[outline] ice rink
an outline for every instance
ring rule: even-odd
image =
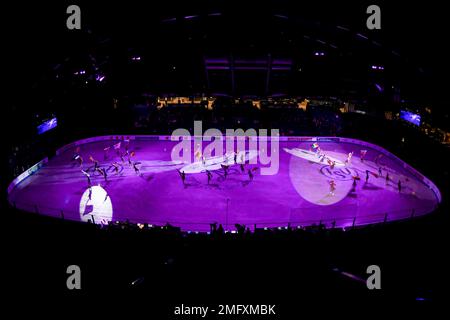
[[[80,145],[79,154],[84,158],[83,169],[89,174],[93,188],[89,189],[87,178],[73,158],[76,148],[72,147],[49,160],[47,164],[15,187],[9,195],[10,202],[19,208],[29,211],[68,219],[86,221],[93,218],[96,223],[106,223],[113,220],[147,223],[160,226],[167,223],[192,231],[209,231],[211,222],[221,224],[227,229],[234,230],[236,224],[243,224],[251,228],[262,227],[306,226],[321,223],[328,225],[347,226],[403,219],[433,211],[439,200],[435,192],[410,170],[399,159],[371,148],[353,143],[325,141],[319,142],[322,156],[310,150],[311,142],[279,141],[279,169],[275,175],[262,175],[259,151],[246,146],[247,150],[236,150],[238,154],[217,155],[202,159],[192,140],[192,164],[171,160],[171,150],[178,142],[139,139],[129,142],[130,160],[137,163],[138,172],[129,164],[127,155],[120,159],[112,145],[120,141],[111,140],[88,143]],[[91,155],[107,173],[107,180],[94,168],[94,164],[88,159]],[[350,152],[354,152],[350,162],[345,163]],[[335,190],[331,192],[331,180],[335,185]],[[111,164],[117,162],[117,173]],[[362,161],[361,150],[367,151]],[[209,184],[206,169],[211,173]],[[181,172],[185,173],[184,184],[181,178]],[[203,142],[202,149],[210,142]],[[104,149],[110,147],[106,156]],[[276,147],[269,144],[268,148]]]

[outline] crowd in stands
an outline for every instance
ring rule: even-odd
[[[278,292],[288,284],[312,295],[314,288],[326,286],[330,290],[336,285],[337,292],[345,292],[350,289],[359,294],[368,294],[366,286],[348,275],[366,279],[367,266],[373,264],[380,265],[383,271],[382,283],[383,297],[412,300],[418,299],[433,300],[438,298],[438,290],[441,282],[440,275],[445,274],[444,255],[432,255],[433,249],[444,242],[447,217],[445,209],[441,208],[433,214],[406,221],[397,221],[363,227],[347,228],[326,228],[319,225],[306,228],[280,228],[258,229],[253,233],[243,226],[237,226],[237,233],[225,232],[221,227],[212,225],[210,233],[183,232],[169,225],[157,227],[126,222],[115,223],[105,226],[68,221],[17,211],[6,217],[6,222],[11,228],[11,239],[34,239],[23,244],[23,250],[14,250],[18,260],[39,258],[40,263],[34,270],[45,272],[54,271],[55,266],[77,262],[89,276],[90,289],[132,289],[137,286],[145,290],[168,289],[172,297],[174,293],[169,290],[174,285],[188,288],[201,284],[204,289],[212,281],[237,289],[236,284],[247,284],[252,286],[236,293],[249,294],[253,288],[256,292],[270,288],[273,294],[289,294],[285,290]],[[43,280],[54,279],[56,275],[50,274]],[[320,296],[327,293],[319,292]]]
[[[177,128],[193,129],[193,121],[202,121],[204,128],[216,128],[220,130],[241,128],[246,129],[250,128],[257,129],[279,129],[281,135],[337,135],[341,132],[342,126],[339,115],[332,108],[310,107],[305,110],[298,107],[298,103],[284,104],[281,108],[266,104],[259,107],[253,106],[252,102],[232,102],[216,101],[210,109],[203,105],[188,105],[163,107],[149,106],[147,114],[139,116],[133,125],[143,132],[150,134],[169,134]]]

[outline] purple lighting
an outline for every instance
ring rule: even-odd
[[[95,223],[127,220],[161,226],[167,223],[191,231],[209,231],[210,222],[218,222],[231,232],[236,224],[257,225],[261,228],[285,227],[290,223],[292,228],[317,224],[321,221],[328,226],[335,220],[335,227],[383,223],[388,212],[389,221],[430,213],[441,200],[438,189],[429,181],[404,162],[380,147],[356,140],[336,137],[288,137],[275,145],[270,141],[263,145],[271,150],[279,147],[277,173],[270,175],[260,174],[261,169],[255,173],[254,180],[236,170],[230,171],[230,179],[223,180],[214,174],[212,182],[221,188],[209,188],[206,175],[202,168],[202,163],[194,159],[196,153],[210,147],[210,142],[203,141],[198,149],[195,140],[185,140],[186,153],[193,163],[186,164],[172,161],[171,151],[179,147],[179,141],[170,141],[170,136],[140,136],[131,138],[131,148],[140,150],[137,160],[142,163],[141,172],[145,178],[151,177],[152,183],[135,174],[132,168],[120,165],[120,175],[110,174],[107,182],[98,175],[91,175],[93,186],[90,195],[85,175],[80,174],[79,166],[68,166],[77,146],[81,146],[80,156],[103,155],[105,146],[117,144],[121,139],[109,136],[92,138],[71,144],[61,150],[23,184],[9,188],[8,200],[20,209],[33,210],[35,204],[41,214],[53,216],[63,210],[65,219],[83,221],[95,216]],[[370,176],[371,189],[358,185],[358,198],[351,196],[353,177],[377,167],[373,161],[381,154],[385,157],[383,173],[388,171],[393,181],[402,180],[403,187],[400,193],[394,184],[386,184],[384,177]],[[313,152],[308,151],[314,142],[318,142],[322,151],[343,164],[341,168],[338,164],[333,170],[322,163]],[[196,190],[185,188],[176,169],[189,166],[193,170],[187,174],[187,182],[196,181]],[[363,149],[368,151],[365,162],[359,161],[359,152],[355,152],[354,161],[348,165],[342,163],[349,152]],[[267,166],[255,157],[255,164],[248,162],[248,169]],[[212,157],[205,161],[214,170],[222,170]],[[329,179],[334,179],[337,185],[335,194],[330,196]],[[120,160],[113,154],[114,159],[100,161],[100,166],[108,167],[111,161]],[[248,155],[258,155],[257,151],[249,145]],[[348,212],[358,210],[356,221]],[[199,200],[192,202],[193,190]],[[71,195],[73,201],[67,202],[67,195]],[[221,147],[225,150],[225,139]],[[230,160],[230,166],[236,166]]]
[[[278,18],[287,20],[289,18],[287,16],[279,14],[276,14],[273,16]]]
[[[368,40],[368,38],[360,33],[357,33],[356,36],[362,39]]]
[[[141,59],[141,57],[139,56],[134,56],[130,59],[133,61],[140,61]]]
[[[337,28],[338,29],[346,31],[350,31],[348,28],[341,26],[338,25]]]
[[[229,63],[228,59],[223,59],[217,58],[219,59],[207,59],[204,61],[208,64],[224,64]]]
[[[382,86],[378,84],[375,84],[376,87],[379,92],[383,92],[384,91]]]
[[[292,64],[292,60],[280,60],[276,59],[278,60],[273,60],[273,64],[286,65],[290,65]]]
[[[420,126],[421,121],[421,117],[419,114],[415,114],[411,112],[405,110],[401,110],[400,113],[400,118],[413,124],[417,126]]]
[[[162,20],[163,23],[170,22],[176,22],[177,19],[174,17],[175,18],[170,18]]]
[[[53,118],[44,122],[40,125],[37,128],[38,134],[43,134],[43,133],[48,131],[56,127],[57,125],[57,118]]]

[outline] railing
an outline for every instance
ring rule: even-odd
[[[147,224],[156,227],[162,227],[166,225],[177,227],[184,231],[194,231],[205,232],[210,231],[211,224],[217,223],[217,225],[222,224],[223,228],[230,231],[236,230],[235,224],[244,225],[253,231],[259,228],[301,228],[310,226],[319,225],[329,228],[345,228],[410,219],[427,214],[437,209],[437,206],[425,206],[418,208],[408,208],[400,210],[394,210],[366,215],[354,215],[349,211],[347,217],[342,217],[319,219],[306,219],[302,220],[294,219],[288,219],[283,221],[259,220],[229,220],[224,216],[221,220],[201,221],[184,221],[162,220],[153,219],[146,215],[135,215],[130,219],[126,219],[127,222],[134,224]],[[23,202],[12,202],[11,204],[14,208],[25,211],[62,219],[74,221],[82,221],[80,213],[76,211],[57,208],[29,203]],[[101,215],[97,214],[86,214],[92,222],[98,224],[106,224],[110,221],[115,222],[115,221],[126,222],[122,219],[117,220],[110,216]],[[296,208],[292,210],[313,210],[310,208],[306,208],[302,209]]]

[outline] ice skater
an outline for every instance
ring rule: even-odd
[[[321,150],[319,144],[317,142],[313,143],[310,147],[310,151],[315,152],[317,154],[319,154]]]
[[[245,156],[243,151],[240,156],[240,160],[241,164],[245,164],[245,157],[244,159]]]
[[[127,150],[128,156],[128,162],[131,168],[132,165],[133,167],[133,163],[131,159],[131,158],[135,156],[135,152],[133,151],[130,153],[129,154]]]
[[[117,175],[119,172],[119,164],[117,162],[113,162],[112,165],[114,167],[114,171]]]
[[[195,154],[195,158],[198,160],[196,161],[200,161],[201,158],[203,160],[201,148],[199,143],[197,143],[196,149],[197,147]]]
[[[206,170],[207,178],[207,184],[209,185],[212,178],[212,175],[210,171],[208,170]]]
[[[382,169],[380,166],[378,169],[378,173],[381,178],[382,176]]]
[[[105,182],[109,181],[107,179],[107,173],[106,168],[101,168],[100,171],[101,171],[103,176],[105,180]]]
[[[240,169],[243,174],[245,172],[245,168],[244,163],[240,163]]]
[[[101,167],[97,167],[97,169],[95,169],[94,173],[95,171],[99,173],[99,175],[104,176],[103,172]]]
[[[333,170],[335,166],[336,163],[333,159],[333,161],[327,158],[327,162],[330,167],[331,170]]]
[[[319,154],[319,158],[321,163],[325,160],[326,156],[323,152],[320,156]]]
[[[389,183],[390,179],[389,173],[387,171],[385,179],[386,183],[386,185]]]
[[[185,179],[186,177],[184,171],[180,171],[178,168],[177,171],[179,174],[183,184],[184,187],[185,185]]]
[[[88,185],[89,188],[92,186],[90,176],[90,174],[82,169],[81,168],[81,172],[87,177]]]
[[[234,156],[234,163],[237,164],[237,154],[235,151]]]
[[[329,194],[332,196],[336,195],[335,194],[336,186],[336,184],[334,180],[330,180],[329,182],[330,190]],[[356,181],[356,179],[353,180]]]
[[[225,180],[228,174],[228,172],[229,166],[227,165],[221,164],[221,166],[224,171],[224,176]]]
[[[138,162],[133,162],[133,163],[132,165],[134,170],[137,175],[140,175],[140,170],[137,165],[140,163]]]
[[[74,151],[73,155],[72,160],[73,161],[77,160],[78,155],[79,157],[80,151],[80,147],[77,147]]]
[[[359,177],[357,176],[352,176],[353,182],[352,184],[353,188],[356,188],[357,184],[357,180],[359,180]]]
[[[365,157],[367,153],[367,150],[360,150],[360,159],[363,163]]]
[[[106,147],[104,149],[104,160],[106,161],[108,159],[109,155],[110,146]]]
[[[398,184],[397,185],[399,194],[400,192],[401,194],[402,185],[400,180],[398,180]]]
[[[83,163],[83,159],[81,155],[80,156],[79,154],[75,156],[74,160],[76,160],[80,168],[82,168]]]
[[[120,158],[121,154],[121,142],[117,142],[119,143],[113,145],[113,147],[116,152],[117,156],[119,156]]]
[[[365,179],[366,183],[368,183],[369,177],[369,172],[370,171],[366,170],[366,178]]]
[[[89,159],[94,165],[94,167],[93,171],[95,172],[99,167],[98,165],[99,163],[96,159],[95,160],[91,154],[89,157]]]
[[[349,153],[348,152],[347,160],[346,158],[345,163],[346,165],[351,163],[351,159],[353,155],[353,151]]]
[[[248,174],[250,181],[253,181],[254,175],[251,169],[248,169]]]
[[[202,165],[205,166],[206,166],[206,160],[204,156],[202,155],[201,157],[202,161]]]

